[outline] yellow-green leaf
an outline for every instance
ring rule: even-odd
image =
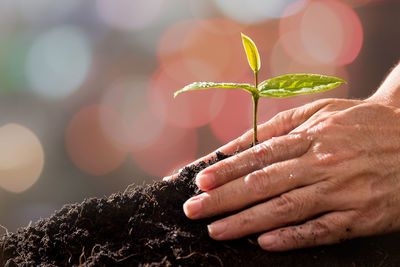
[[[259,92],[261,97],[270,97],[277,98],[288,97],[298,95],[314,93],[326,91],[335,88],[341,84],[346,83],[344,80],[335,77],[316,74],[288,74],[280,76],[261,82],[258,87]]]
[[[213,88],[238,89],[242,89],[251,93],[252,93],[256,92],[256,88],[250,84],[236,83],[226,83],[206,82],[194,82],[194,83],[187,85],[183,88],[179,90],[174,93],[174,97],[175,97],[181,93],[188,91],[197,90],[201,90],[206,89]]]
[[[247,57],[248,61],[250,66],[254,72],[258,72],[261,66],[260,57],[256,46],[254,42],[247,36],[242,33],[241,34],[243,44]]]

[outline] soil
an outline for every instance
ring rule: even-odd
[[[272,253],[261,250],[256,243],[256,235],[228,242],[217,242],[208,237],[206,226],[213,219],[192,221],[186,218],[182,210],[183,203],[190,197],[200,192],[193,182],[196,174],[205,167],[228,156],[218,153],[216,158],[207,163],[203,163],[183,169],[176,180],[169,182],[157,182],[152,185],[129,187],[122,193],[116,193],[107,198],[94,198],[88,199],[79,204],[66,205],[49,218],[39,220],[35,225],[20,229],[16,232],[3,235],[0,239],[0,266],[157,266],[365,266],[400,266],[400,248],[398,244],[400,233],[347,241],[341,244],[281,253]]]

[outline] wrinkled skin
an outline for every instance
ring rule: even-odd
[[[261,233],[257,241],[263,249],[274,251],[282,251],[339,242],[348,239],[400,230],[400,109],[391,106],[377,104],[370,101],[327,99],[308,104],[304,106],[280,113],[268,122],[259,126],[259,144],[249,148],[252,138],[252,131],[218,149],[225,153],[233,153],[238,150],[242,152],[209,167],[200,172],[196,178],[197,185],[205,192],[188,200],[184,205],[184,212],[191,220],[232,212],[230,216],[214,222],[208,226],[210,236],[218,241],[238,238],[255,233]]]

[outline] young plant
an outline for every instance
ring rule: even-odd
[[[254,42],[247,36],[242,33],[241,35],[244,48],[247,56],[248,62],[254,74],[254,85],[246,83],[230,83],[208,82],[194,82],[175,92],[173,97],[175,97],[181,93],[188,91],[213,88],[238,89],[242,89],[250,93],[252,97],[253,103],[253,145],[258,144],[257,135],[257,116],[258,102],[261,97],[281,98],[305,94],[315,93],[329,90],[334,88],[345,82],[344,80],[334,77],[315,74],[289,74],[280,76],[266,80],[258,84],[258,75],[261,65],[259,53]]]

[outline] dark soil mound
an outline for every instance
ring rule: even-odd
[[[337,245],[283,253],[271,253],[263,251],[256,244],[253,237],[227,242],[218,242],[209,238],[206,229],[207,220],[192,221],[183,216],[182,205],[187,199],[198,192],[193,180],[196,174],[207,166],[206,162],[183,170],[178,179],[171,182],[157,182],[150,186],[139,186],[106,198],[86,200],[80,204],[67,205],[48,219],[42,219],[33,226],[19,229],[17,233],[5,235],[0,239],[0,266],[35,266],[40,264],[44,266],[69,266],[73,265],[92,266],[258,266],[400,266],[400,257],[399,234],[353,240]],[[216,159],[209,164],[227,157],[219,153]]]

